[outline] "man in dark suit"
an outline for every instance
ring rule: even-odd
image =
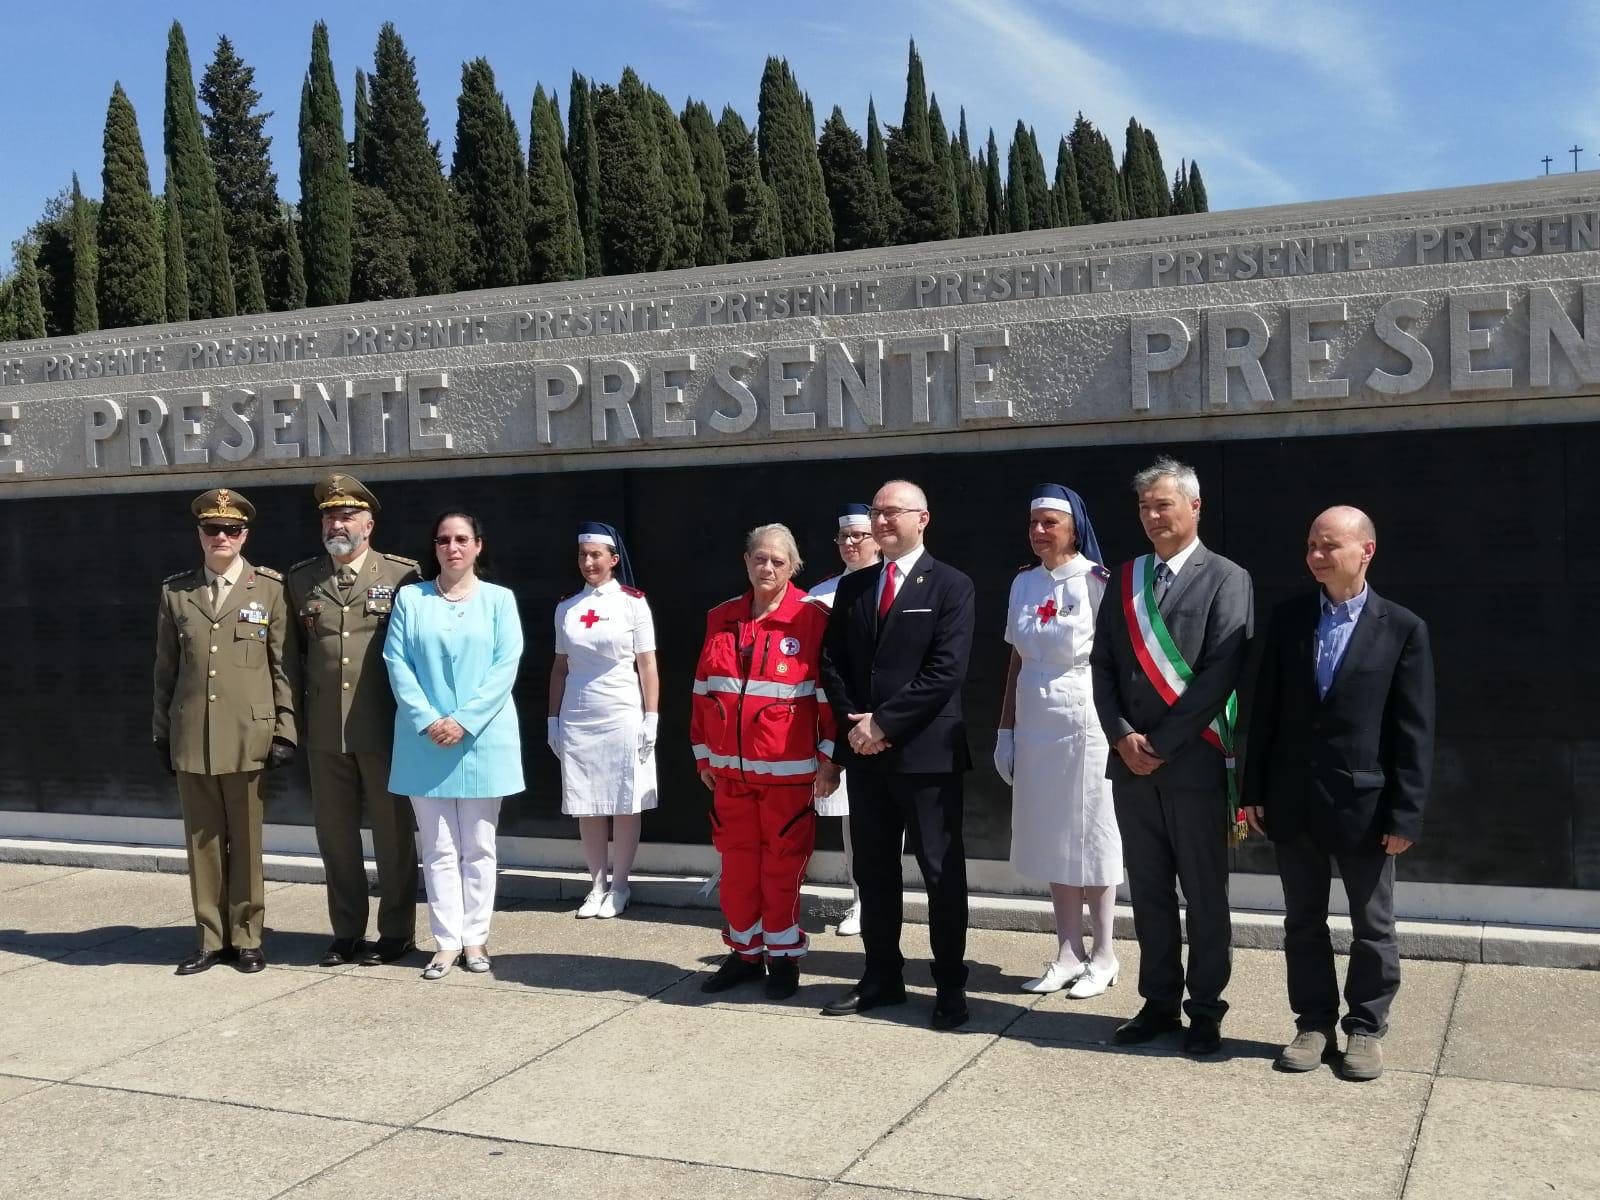
[[[1232,752],[1229,703],[1244,662],[1254,619],[1251,578],[1240,566],[1208,550],[1199,540],[1200,488],[1194,469],[1164,456],[1133,479],[1140,519],[1154,552],[1119,568],[1098,617],[1091,663],[1096,714],[1115,752],[1108,764],[1140,949],[1141,1012],[1114,1031],[1118,1044],[1139,1044],[1181,1027],[1180,1003],[1190,1018],[1183,1046],[1191,1054],[1213,1054],[1220,1046],[1220,1022],[1228,1007],[1221,996],[1231,974],[1231,922],[1228,904],[1228,848],[1234,816],[1226,777]],[[1176,884],[1181,884],[1187,907],[1188,964],[1183,963]]]
[[[932,1022],[934,1028],[955,1028],[967,1020],[965,953],[968,899],[963,838],[963,774],[971,765],[960,701],[974,630],[974,587],[968,576],[928,554],[922,540],[930,519],[925,493],[913,483],[896,480],[878,489],[869,513],[883,562],[843,577],[837,590],[822,661],[823,681],[842,733],[837,762],[849,770],[851,800],[849,820],[862,907],[862,935],[866,961],[860,984],[824,1007],[827,1015],[844,1015],[904,1001],[903,960],[899,947],[903,903],[902,839],[911,846],[927,886],[936,1001]]]
[[[1297,1035],[1276,1060],[1280,1070],[1307,1071],[1335,1058],[1339,996],[1327,919],[1332,862],[1337,865],[1349,903],[1353,937],[1345,986],[1347,1047],[1341,1064],[1345,1078],[1369,1081],[1382,1073],[1381,1041],[1400,978],[1393,903],[1396,858],[1420,838],[1433,755],[1434,674],[1426,624],[1413,613],[1380,597],[1365,581],[1376,546],[1375,526],[1358,508],[1334,507],[1318,516],[1308,535],[1306,561],[1320,588],[1279,605],[1269,622],[1249,729],[1245,791],[1246,819],[1275,843],[1285,899],[1285,947],[1290,1005],[1296,1015]]]

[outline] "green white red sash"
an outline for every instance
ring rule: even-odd
[[[1121,567],[1121,599],[1134,654],[1151,685],[1169,706],[1178,701],[1195,675],[1177,647],[1160,614],[1154,592],[1156,557],[1147,553]],[[1202,737],[1222,754],[1225,763],[1228,806],[1231,817],[1230,842],[1242,842],[1247,829],[1239,803],[1234,738],[1237,715],[1237,693],[1230,693],[1224,706],[1202,733]]]

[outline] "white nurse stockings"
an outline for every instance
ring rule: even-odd
[[[642,833],[642,814],[611,816],[579,816],[578,821],[586,867],[591,877],[592,893],[604,893],[609,890],[627,893],[629,880]]]
[[[1052,883],[1050,887],[1059,944],[1057,961],[1068,967],[1092,961],[1097,967],[1108,967],[1116,961],[1112,941],[1114,926],[1116,888],[1110,884],[1082,887]],[[1087,951],[1083,936],[1083,912],[1086,901],[1090,911],[1090,926],[1094,943],[1092,960]]]

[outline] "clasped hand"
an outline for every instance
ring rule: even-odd
[[[460,743],[467,735],[467,731],[452,718],[443,717],[430,724],[425,731],[430,740],[440,747],[449,747]]]
[[[851,748],[857,755],[868,756],[877,754],[889,748],[891,744],[871,713],[848,713],[848,719],[855,723],[848,734],[848,741]]]
[[[1165,762],[1155,751],[1147,736],[1138,732],[1130,732],[1117,741],[1115,748],[1125,764],[1134,774],[1141,776],[1151,775]]]

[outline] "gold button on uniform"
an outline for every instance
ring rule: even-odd
[[[342,612],[350,612],[350,605],[346,605],[342,607]]]
[[[216,630],[220,629],[220,623],[213,623],[211,629]]]
[[[344,665],[349,665],[350,661],[349,657],[342,657],[340,662]]]
[[[217,673],[216,669],[211,669],[207,672],[209,677],[215,677]]]
[[[219,647],[213,644],[210,648],[210,652],[214,653],[218,652]]]
[[[344,638],[348,638],[350,635],[350,631],[345,631],[340,635]]]
[[[349,690],[351,685],[347,680],[346,682],[342,683],[342,690]]]
[[[215,702],[217,698],[215,694],[209,694],[208,697],[208,702]]]

